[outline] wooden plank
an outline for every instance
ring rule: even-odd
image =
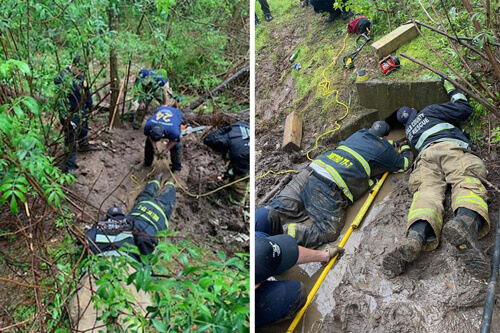
[[[283,148],[285,151],[289,151],[293,150],[298,151],[300,150],[302,135],[302,120],[300,116],[294,112],[292,112],[286,118],[284,135],[283,144]]]
[[[373,43],[371,47],[374,52],[375,52],[379,59],[384,57],[388,55],[392,52],[398,49],[399,47],[415,38],[418,34],[416,27],[412,24],[407,24],[399,27],[385,36]]]

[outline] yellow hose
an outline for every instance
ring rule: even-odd
[[[387,171],[373,188],[370,193],[368,197],[353,221],[351,225],[344,236],[339,245],[340,249],[344,247],[346,243],[354,229],[358,227],[369,208],[375,197],[383,184],[389,173]],[[321,274],[308,295],[306,303],[303,308],[299,311],[290,325],[286,332],[291,333],[293,332],[303,316],[315,295],[319,288],[323,282],[334,263],[338,257],[338,253],[334,258],[332,258]]]

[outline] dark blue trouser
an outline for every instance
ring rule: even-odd
[[[75,115],[71,118],[71,122],[63,123],[64,130],[65,134],[65,144],[68,150],[68,156],[66,162],[66,170],[76,168],[76,156],[77,142],[83,142],[88,134],[88,124],[84,113],[84,119],[82,123],[79,115]],[[72,121],[76,126],[71,125]]]
[[[127,218],[131,223],[134,236],[135,242],[142,254],[152,253],[158,243],[156,236],[157,233],[168,228],[168,221],[173,211],[176,195],[176,186],[172,183],[167,183],[162,192],[158,193],[159,189],[159,181],[150,181],[136,199],[135,205]]]
[[[309,1],[314,8],[315,12],[319,13],[322,12],[326,12],[334,14],[340,15],[342,11],[339,9],[334,9],[333,5],[335,2],[335,0],[309,0]]]
[[[271,12],[269,4],[268,4],[267,0],[258,0],[260,4],[261,9],[264,15],[271,15]]]
[[[255,291],[255,309],[256,327],[258,327],[274,323],[291,318],[305,305],[307,298],[307,292],[302,282],[285,280],[283,281],[264,281]]]
[[[182,168],[182,147],[180,141],[170,150],[170,157],[172,166],[171,166],[174,171],[180,171]],[[144,166],[148,167],[152,165],[154,158],[154,148],[149,138],[147,137],[145,145],[145,153]]]

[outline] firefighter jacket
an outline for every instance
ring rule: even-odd
[[[150,118],[148,119],[144,128],[144,134],[148,137],[153,126],[158,125],[162,126],[163,132],[163,137],[176,142],[180,142],[181,132],[182,112],[178,109],[168,106],[160,106]]]
[[[203,142],[212,149],[222,154],[224,159],[229,159],[235,175],[244,175],[248,174],[249,170],[250,140],[250,128],[249,123],[241,121],[228,126],[226,126],[206,136]]]
[[[86,116],[86,112],[91,110],[93,104],[91,95],[90,88],[84,74],[74,77],[73,77],[72,81],[68,82],[68,85],[70,85],[69,91],[67,96],[68,100],[68,110],[71,115],[77,113],[82,112],[83,116]],[[63,84],[67,78],[66,79],[66,75],[72,72],[68,66],[54,79],[54,83],[57,85]],[[63,119],[67,118],[68,113],[61,111],[60,117]]]
[[[471,145],[469,140],[463,132],[457,127],[453,125],[453,122],[462,121],[466,120],[471,114],[473,110],[469,103],[463,100],[457,100],[459,101],[440,104],[433,104],[425,108],[409,119],[405,125],[406,136],[410,145],[419,151],[419,154],[432,143],[444,141],[451,141],[466,149],[471,149]]]
[[[401,147],[401,153],[397,152],[390,142],[383,138],[374,135],[370,133],[366,129],[362,129],[352,135],[344,141],[340,142],[338,148],[333,151],[328,152],[314,160],[310,166],[317,171],[319,166],[324,172],[319,172],[330,176],[328,178],[334,181],[348,199],[353,202],[360,198],[365,191],[373,184],[372,178],[379,176],[386,172],[402,172],[407,170],[411,163],[411,150],[408,145]]]
[[[118,256],[129,253],[120,250],[120,247],[127,243],[131,245],[135,245],[134,235],[133,234],[130,226],[125,219],[120,220],[108,219],[93,225],[90,229],[85,232],[89,247],[93,254],[100,255],[98,254],[107,255],[114,255]],[[137,256],[130,254],[134,259],[138,260]]]
[[[155,99],[161,103],[164,98],[164,89],[169,90],[169,80],[166,76],[166,72],[163,70],[155,70],[141,69],[138,74],[134,82],[134,99],[136,99],[148,103],[154,99]]]

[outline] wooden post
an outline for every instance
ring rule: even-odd
[[[289,151],[293,150],[298,151],[300,150],[302,135],[302,120],[299,115],[293,112],[288,115],[286,119],[284,135],[283,144],[283,148],[285,151]]]
[[[383,37],[372,44],[372,50],[377,54],[378,58],[382,58],[388,55],[392,52],[398,49],[399,47],[415,38],[418,34],[416,27],[412,24],[407,24],[402,26],[401,26],[396,29]]]

